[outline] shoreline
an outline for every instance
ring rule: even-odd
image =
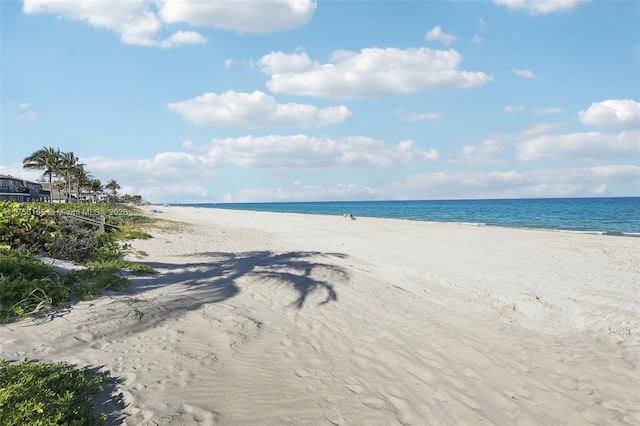
[[[215,208],[261,212],[281,212],[338,216],[349,211],[358,217],[400,219],[410,220],[506,227],[518,229],[541,229],[568,232],[592,233],[617,236],[621,235],[640,236],[640,216],[636,213],[640,206],[640,197],[621,197],[601,198],[557,198],[477,200],[433,200],[371,201],[285,202],[235,203],[172,204],[177,207]],[[502,211],[506,212],[505,216],[496,215]],[[550,222],[547,217],[554,218]],[[593,217],[601,219],[593,221]]]
[[[606,236],[640,238],[640,232],[607,231],[566,229],[542,227],[523,227],[493,224],[482,222],[443,221],[435,220],[406,218],[386,217],[359,215],[355,218],[392,220],[418,222],[423,222],[447,225],[445,224],[472,226],[473,227],[487,227],[504,228],[518,230],[545,231],[552,232],[569,233]],[[239,211],[259,213],[268,213],[287,214],[311,216],[323,216],[338,217],[341,215],[335,214],[308,213],[296,212],[257,210],[251,210],[233,209],[221,207],[207,207],[183,205],[154,205],[156,207],[171,207],[213,210],[217,209],[231,211]]]
[[[354,221],[332,216],[167,206],[142,207],[149,216],[191,224],[180,231],[152,230],[153,239],[132,241],[133,250],[148,253],[140,261],[157,269],[158,275],[132,278],[134,293],[108,296],[75,305],[64,315],[49,322],[23,321],[0,328],[0,355],[6,359],[64,360],[82,365],[103,366],[123,382],[118,387],[124,406],[111,402],[113,409],[123,409],[124,424],[263,424],[267,425],[328,424],[476,424],[482,421],[495,424],[604,423],[637,424],[640,420],[640,386],[637,376],[640,357],[640,240],[632,237],[613,238],[591,235],[394,219],[360,218]]]

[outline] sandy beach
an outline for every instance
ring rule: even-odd
[[[640,238],[621,237],[382,219],[321,216],[195,208],[147,206],[143,210],[155,217],[189,223],[182,230],[152,230],[153,239],[133,241],[133,248],[147,253],[140,261],[157,269],[158,275],[133,278],[133,291],[78,303],[49,320],[25,320],[0,326],[0,357],[10,360],[62,361],[108,369],[118,382],[99,409],[110,414],[109,424],[144,425],[311,425],[640,424]]]

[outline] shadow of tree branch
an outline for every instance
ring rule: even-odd
[[[167,289],[155,311],[136,307],[129,312],[138,315],[140,324],[132,328],[146,327],[156,324],[181,311],[195,310],[206,304],[219,302],[235,297],[240,291],[239,279],[254,278],[253,282],[266,281],[284,285],[296,291],[298,297],[291,305],[301,310],[311,294],[323,292],[326,298],[318,305],[322,305],[339,300],[334,284],[347,282],[349,278],[347,271],[331,262],[331,258],[345,259],[346,254],[298,251],[281,253],[270,251],[254,251],[238,253],[218,252],[200,252],[182,256],[200,261],[172,263],[144,262],[160,272],[157,276],[147,277],[132,277],[135,292],[142,297],[149,291],[163,288]]]

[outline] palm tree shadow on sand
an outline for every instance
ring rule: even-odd
[[[331,258],[343,259],[347,255],[339,253],[327,253],[300,251],[280,253],[269,251],[254,251],[240,253],[215,252],[195,253],[183,256],[196,258],[201,261],[174,264],[150,262],[146,264],[159,271],[160,275],[142,278],[132,278],[134,282],[134,291],[140,295],[151,290],[167,288],[169,294],[164,294],[162,305],[166,310],[195,310],[205,304],[220,302],[233,297],[241,291],[239,281],[245,279],[256,281],[269,281],[287,286],[295,290],[298,298],[291,304],[298,309],[302,309],[310,294],[323,293],[324,299],[319,305],[337,301],[337,294],[334,287],[336,283],[346,283],[349,277],[345,269],[329,262]],[[170,316],[171,312],[164,312],[163,316]]]

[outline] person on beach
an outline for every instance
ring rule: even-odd
[[[347,211],[348,212],[343,213],[343,217],[348,218],[352,219],[350,220],[354,220],[356,219],[351,212]]]

